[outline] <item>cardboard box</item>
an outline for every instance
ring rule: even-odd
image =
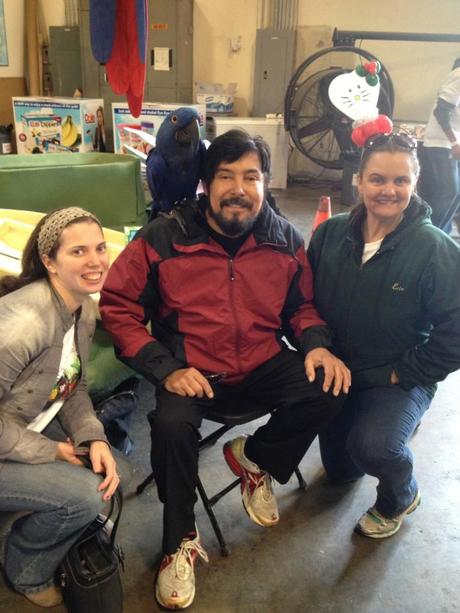
[[[127,145],[134,149],[146,154],[152,148],[146,142],[142,140],[138,134],[125,130],[127,127],[132,128],[146,132],[155,137],[166,115],[172,111],[180,107],[189,107],[196,108],[200,116],[200,136],[202,139],[206,138],[205,120],[206,118],[206,109],[204,105],[197,104],[175,103],[166,103],[144,102],[142,106],[141,112],[138,118],[134,118],[130,113],[127,103],[112,103],[114,143],[114,153],[128,153],[129,151],[125,149],[123,145]]]
[[[97,124],[97,112],[99,107],[103,107],[103,99],[56,98],[46,97],[13,97],[13,112],[16,134],[17,150],[19,154],[36,153],[89,152],[95,149],[94,143]]]
[[[209,114],[233,114],[234,100],[237,88],[237,83],[230,83],[225,87],[219,83],[205,83],[197,82],[196,85],[197,94],[196,96],[197,102],[206,106],[206,112]]]
[[[400,132],[405,133],[409,135],[416,140],[423,142],[426,124],[409,120],[393,120],[394,128],[394,132]]]

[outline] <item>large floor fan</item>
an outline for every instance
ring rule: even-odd
[[[311,56],[299,66],[288,86],[285,99],[285,127],[299,151],[318,165],[328,169],[342,170],[349,158],[357,155],[358,151],[351,139],[352,120],[339,111],[329,100],[328,92],[329,84],[336,76],[354,69],[358,63],[370,62],[378,59],[367,51],[349,46],[338,46],[321,50]],[[380,93],[378,103],[379,112],[392,118],[394,104],[394,91],[392,82],[386,68],[382,65],[380,76]]]

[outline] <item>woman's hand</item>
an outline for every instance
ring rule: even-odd
[[[56,460],[65,461],[69,463],[82,466],[84,464],[75,453],[75,448],[72,442],[69,439],[65,442],[59,442],[57,446]]]
[[[93,472],[98,474],[105,473],[105,478],[98,488],[98,491],[106,490],[102,499],[106,501],[109,500],[116,490],[120,482],[119,477],[117,473],[115,460],[108,445],[103,441],[92,441],[90,444],[89,458],[90,457]]]

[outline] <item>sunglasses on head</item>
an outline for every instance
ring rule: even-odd
[[[413,150],[417,148],[417,141],[409,135],[405,133],[392,133],[386,134],[379,134],[368,138],[364,146],[364,150],[370,150],[389,143],[408,150]]]

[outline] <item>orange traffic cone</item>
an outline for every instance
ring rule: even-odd
[[[323,222],[327,220],[331,217],[331,200],[329,196],[322,195],[319,200],[317,211],[313,222],[313,226],[312,233],[316,230],[317,227]]]

